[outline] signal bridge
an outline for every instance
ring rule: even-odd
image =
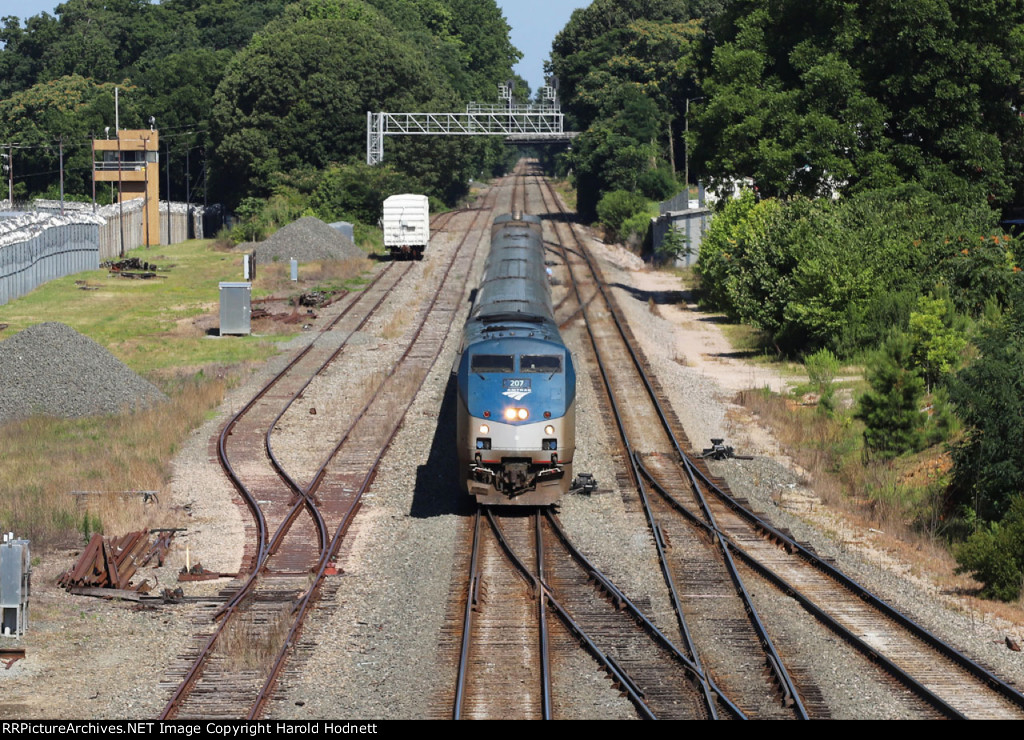
[[[509,143],[555,143],[571,141],[579,132],[564,131],[563,124],[564,117],[556,100],[534,105],[513,105],[510,100],[509,104],[484,104],[470,103],[464,113],[409,113],[367,112],[367,164],[376,165],[384,160],[384,140],[385,136],[408,135],[471,136],[504,136]]]

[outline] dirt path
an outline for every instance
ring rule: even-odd
[[[755,388],[768,388],[775,392],[785,392],[802,378],[790,375],[784,376],[776,369],[766,365],[754,364],[745,359],[749,353],[735,350],[722,331],[721,325],[727,322],[722,315],[699,311],[692,291],[684,287],[681,279],[671,273],[645,269],[634,273],[635,284],[642,290],[650,293],[659,314],[675,327],[674,343],[677,360],[680,364],[693,368],[712,379],[730,396],[741,390]]]

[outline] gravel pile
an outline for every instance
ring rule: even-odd
[[[263,242],[243,244],[240,248],[244,251],[253,251],[257,263],[287,262],[294,258],[301,263],[325,260],[342,260],[366,257],[365,253],[356,246],[353,241],[322,221],[314,217],[304,217],[283,227]]]
[[[49,322],[34,325],[0,343],[0,423],[35,414],[75,417],[118,412],[127,407],[146,406],[167,398],[161,391],[128,368],[103,347],[63,323]]]

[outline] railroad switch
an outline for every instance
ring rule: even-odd
[[[735,455],[733,446],[728,446],[724,444],[724,438],[711,438],[712,447],[702,449],[701,459],[711,458],[717,460],[723,460],[729,458],[751,460],[754,456],[747,456]]]
[[[569,493],[581,493],[589,495],[595,491],[597,487],[597,482],[593,475],[589,473],[581,473],[572,481],[572,487]]]

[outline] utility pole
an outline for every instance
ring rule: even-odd
[[[165,195],[167,204],[167,245],[171,245],[171,213],[170,182],[170,172],[169,137],[166,146],[166,160],[164,164],[166,175],[166,191]]]
[[[4,156],[7,160],[4,166],[8,174],[8,200],[11,208],[13,211],[13,144],[9,143],[8,146],[8,153]]]
[[[95,137],[91,137],[90,140],[91,144],[92,160],[92,208],[94,214],[97,210],[96,199],[96,160]]]
[[[63,134],[61,134],[59,141],[59,160],[60,182],[60,192],[61,214],[63,216],[65,215],[64,198],[64,178],[63,155]]]
[[[688,114],[690,103],[703,101],[705,98],[702,96],[694,98],[687,98],[686,103],[684,117],[685,130],[684,139],[684,185],[686,194],[687,206],[688,208],[689,194],[689,188],[688,149]]]
[[[186,141],[186,230],[185,239],[191,238],[191,198],[190,163],[190,147]]]
[[[119,256],[123,258],[125,254],[123,205],[122,154],[120,138],[120,131],[119,127],[116,131],[118,146],[118,195],[119,213],[120,243]],[[115,88],[115,94],[118,89]]]

